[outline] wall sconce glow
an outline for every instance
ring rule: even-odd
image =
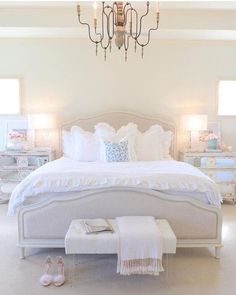
[[[236,81],[221,81],[219,82],[218,95],[218,115],[236,115]]]
[[[19,114],[20,112],[20,83],[19,79],[2,78],[1,80],[0,78],[0,114],[6,115],[11,114]]]

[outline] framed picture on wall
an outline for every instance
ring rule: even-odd
[[[28,128],[28,124],[26,119],[14,119],[6,121],[6,149],[9,150],[20,150],[27,149],[28,143],[27,136]]]

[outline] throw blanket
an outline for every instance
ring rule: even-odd
[[[127,216],[125,217],[120,217],[116,218],[118,229],[118,252],[117,272],[123,275],[140,274],[159,275],[159,272],[164,271],[162,264],[162,237],[159,229],[153,216]]]

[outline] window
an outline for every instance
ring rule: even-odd
[[[20,83],[19,79],[0,78],[0,114],[16,114],[20,113]]]
[[[218,97],[218,115],[236,115],[236,81],[221,81],[219,82]]]

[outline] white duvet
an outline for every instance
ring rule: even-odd
[[[88,189],[92,189],[112,187],[126,187],[147,188],[165,192],[168,191],[191,193],[196,192],[205,194],[209,203],[220,207],[221,198],[220,194],[215,183],[198,169],[186,163],[172,160],[165,161],[133,162],[108,163],[88,162],[80,162],[64,157],[62,157],[43,166],[33,172],[28,176],[15,188],[10,199],[8,211],[9,215],[13,215],[18,207],[30,198],[43,194],[65,192],[74,192]]]

